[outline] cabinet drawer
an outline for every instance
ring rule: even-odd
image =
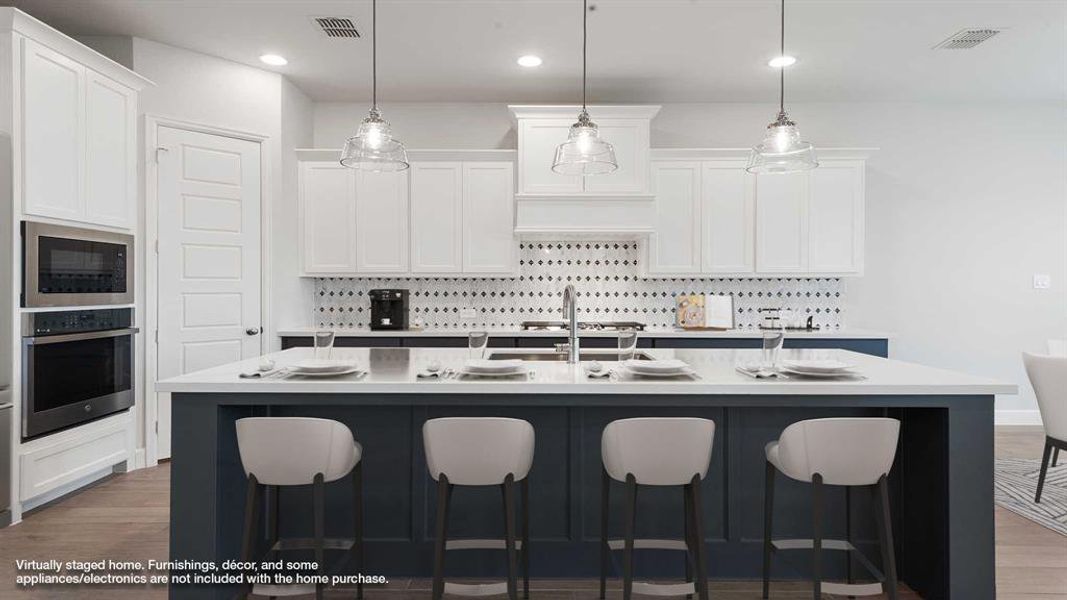
[[[31,449],[20,454],[20,500],[24,501],[33,498],[127,460],[129,456],[130,417],[128,412],[116,418],[108,419],[87,425],[79,429],[61,433],[33,444]]]

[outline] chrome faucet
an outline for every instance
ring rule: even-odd
[[[577,364],[580,362],[579,353],[579,344],[576,299],[577,295],[573,285],[568,284],[563,293],[563,317],[568,323],[568,343],[560,350],[565,349],[568,353],[568,358],[567,362],[570,364]]]

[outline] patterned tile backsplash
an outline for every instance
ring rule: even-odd
[[[432,329],[516,329],[523,320],[561,320],[562,290],[570,282],[578,292],[579,319],[590,321],[639,321],[652,328],[668,328],[674,325],[674,296],[679,293],[727,294],[734,297],[735,321],[738,328],[756,328],[760,321],[759,307],[778,307],[795,311],[806,319],[809,315],[824,329],[843,328],[844,284],[840,279],[715,279],[709,278],[643,279],[639,276],[642,254],[636,242],[522,242],[518,278],[318,278],[315,287],[316,326],[334,328],[369,328],[369,289],[400,288],[410,289],[410,319]],[[461,309],[471,307],[477,311],[475,320],[461,318]]]

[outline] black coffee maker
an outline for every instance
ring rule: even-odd
[[[371,307],[371,315],[370,330],[407,330],[409,322],[409,292],[405,289],[376,289],[369,292]]]

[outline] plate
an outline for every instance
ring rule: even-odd
[[[806,373],[839,373],[846,372],[854,368],[854,365],[836,360],[828,359],[826,360],[783,360],[782,365],[786,368],[799,372]]]
[[[303,377],[332,377],[352,374],[362,371],[358,367],[349,365],[344,370],[336,371],[321,371],[317,372],[313,371],[290,371],[290,373],[288,374]]]
[[[780,372],[792,375],[815,378],[822,378],[826,379],[833,378],[847,378],[860,376],[858,372],[851,371],[821,372],[803,371],[799,371],[782,366],[779,370]]]
[[[459,374],[465,376],[488,377],[512,377],[520,375],[527,375],[528,371],[521,366],[518,370],[487,372],[479,371],[472,371],[466,368],[461,369]]]
[[[339,360],[319,359],[306,359],[295,363],[289,366],[290,371],[302,373],[337,373],[348,370],[349,372],[357,367],[352,363]]]
[[[653,360],[655,361],[631,359],[623,363],[626,368],[634,373],[647,374],[672,374],[677,375],[689,370],[689,366],[686,362],[677,359],[663,360]]]
[[[696,373],[687,367],[685,369],[676,371],[666,372],[638,372],[631,369],[625,369],[628,373],[628,374],[639,377],[662,378],[673,378],[685,376],[689,377]]]
[[[465,362],[462,369],[471,373],[487,373],[516,372],[523,369],[523,361],[519,360],[500,360],[478,359],[472,359]]]

